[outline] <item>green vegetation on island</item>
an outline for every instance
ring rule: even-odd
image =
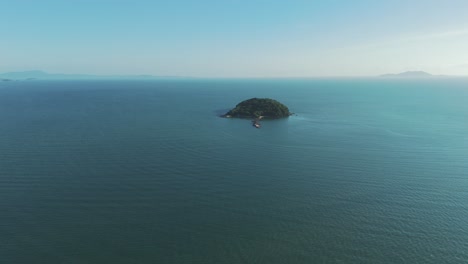
[[[291,114],[288,107],[277,101],[273,99],[263,98],[253,98],[243,101],[236,105],[236,107],[225,114],[224,117],[250,118],[270,118],[268,119],[284,118],[290,116]]]

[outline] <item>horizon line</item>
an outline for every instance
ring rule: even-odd
[[[9,75],[26,74],[37,74],[42,75],[42,78],[37,76],[15,78],[16,80],[35,79],[35,80],[42,79],[60,79],[61,76],[64,79],[73,79],[73,77],[81,79],[104,78],[131,78],[146,79],[156,78],[197,79],[315,79],[338,78],[390,78],[394,79],[405,78],[409,79],[412,78],[428,78],[435,77],[444,78],[442,77],[453,78],[468,77],[468,75],[452,75],[440,74],[434,75],[427,72],[418,70],[395,73],[388,73],[376,75],[320,75],[298,76],[195,76],[173,75],[134,74],[100,74],[78,73],[53,73],[41,70],[23,70],[21,71],[9,71],[0,73],[0,78],[5,79],[13,79],[11,78],[5,77]],[[409,73],[412,72],[417,72],[427,74],[426,76],[399,76],[400,74]]]

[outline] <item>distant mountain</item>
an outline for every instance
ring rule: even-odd
[[[9,72],[1,74],[0,73],[0,78],[7,79],[20,79],[35,78],[39,78],[47,76],[48,74],[42,71],[24,71],[20,72]]]
[[[431,77],[435,76],[431,74],[423,71],[407,71],[405,72],[404,72],[396,74],[386,74],[379,76],[382,77],[399,77],[408,78],[406,77],[413,78],[420,78]]]
[[[4,73],[0,73],[0,79],[5,80],[32,80],[36,79],[49,80],[67,80],[90,79],[169,79],[182,78],[186,78],[188,77],[168,76],[164,76],[142,75],[97,75],[75,74],[52,74],[42,71],[36,70],[31,71],[11,72]]]

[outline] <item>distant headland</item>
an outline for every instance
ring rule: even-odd
[[[181,78],[186,79],[192,77],[174,76],[164,76],[142,75],[102,75],[80,74],[74,74],[52,73],[48,73],[43,71],[37,70],[33,70],[29,71],[22,71],[12,72],[0,73],[0,80],[4,81],[21,80],[88,80],[97,79],[101,80],[112,79],[134,79],[141,80],[164,79],[179,79]]]
[[[239,118],[272,119],[284,118],[292,115],[288,107],[281,103],[273,99],[265,98],[250,98],[252,99],[245,100],[237,104],[235,108],[232,109],[222,116],[228,118],[232,117]]]
[[[431,74],[423,71],[408,71],[404,72],[395,74],[388,74],[380,75],[380,77],[392,77],[409,78],[422,78],[433,77],[435,76]]]

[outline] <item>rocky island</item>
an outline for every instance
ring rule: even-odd
[[[265,98],[252,98],[247,100],[243,101],[236,105],[236,107],[226,113],[223,117],[248,118],[260,119],[264,118],[267,119],[271,119],[284,118],[290,116],[291,114],[287,106],[273,99]]]

